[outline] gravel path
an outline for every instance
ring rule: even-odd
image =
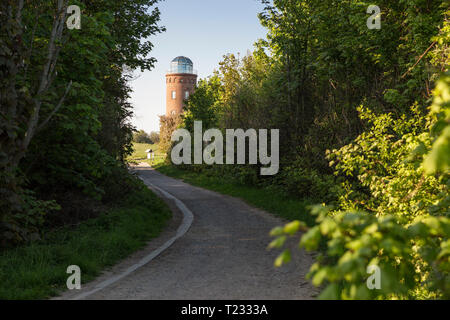
[[[312,299],[316,291],[304,278],[313,260],[310,254],[295,249],[296,242],[291,244],[293,251],[293,261],[286,266],[277,269],[272,266],[278,252],[266,250],[271,239],[268,234],[272,228],[285,223],[281,219],[248,205],[241,200],[190,185],[163,175],[147,166],[141,165],[135,169],[146,184],[155,186],[169,193],[181,201],[193,213],[194,218],[189,230],[158,256],[147,264],[119,280],[95,292],[85,296],[99,285],[125,271],[137,263],[174,237],[183,219],[183,214],[176,206],[173,200],[165,199],[174,212],[174,217],[167,228],[159,238],[151,241],[147,248],[133,255],[113,268],[91,283],[84,285],[82,290],[68,292],[62,295],[59,299],[155,299],[298,299]]]

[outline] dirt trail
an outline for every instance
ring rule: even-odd
[[[174,212],[174,217],[169,226],[158,239],[151,241],[148,247],[122,262],[91,283],[84,285],[82,290],[64,293],[59,299],[218,299],[312,299],[316,291],[304,278],[313,260],[310,255],[294,248],[293,262],[284,267],[275,270],[273,262],[278,252],[266,250],[270,241],[269,230],[285,222],[261,210],[252,207],[238,199],[193,186],[163,175],[149,167],[141,165],[135,169],[146,184],[167,192],[182,202],[193,214],[194,218],[189,230],[155,258],[148,263],[111,284],[101,286],[126,271],[173,238],[183,220],[183,213],[177,208],[173,199],[167,201]]]

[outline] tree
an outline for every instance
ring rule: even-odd
[[[152,131],[149,136],[150,136],[150,140],[154,143],[156,144],[160,142],[160,136],[158,132]]]
[[[159,10],[149,8],[158,2],[154,0],[72,1],[72,4],[80,6],[82,14],[81,30],[70,30],[66,28],[68,0],[47,0],[11,1],[7,0],[0,3],[0,170],[0,237],[7,235],[16,242],[27,238],[27,230],[36,217],[20,214],[26,211],[40,214],[50,209],[30,210],[30,206],[45,205],[35,198],[40,194],[46,197],[67,191],[80,193],[99,200],[113,190],[112,185],[124,180],[125,169],[124,158],[133,149],[131,144],[133,127],[129,120],[132,114],[131,107],[128,101],[130,89],[128,83],[132,71],[138,68],[147,70],[153,67],[155,59],[147,55],[153,47],[148,37],[165,30],[158,25]],[[38,194],[30,196],[29,188]]]
[[[153,144],[154,142],[150,137],[149,133],[148,135],[144,130],[140,130],[134,134],[133,139],[134,142],[138,143]]]
[[[182,120],[181,116],[176,114],[177,115],[160,116],[160,139],[159,150],[163,153],[169,153],[172,146],[172,140],[171,142],[172,133],[178,128],[182,125]]]
[[[63,91],[59,90],[55,92],[52,86],[55,79],[57,62],[60,54],[67,9],[67,1],[58,0],[56,10],[53,8],[53,17],[44,22],[50,25],[50,34],[45,38],[47,45],[39,52],[41,64],[30,67],[30,62],[38,50],[34,50],[32,45],[35,41],[36,24],[28,47],[25,41],[26,37],[24,27],[24,0],[18,1],[3,1],[0,5],[0,55],[1,59],[0,66],[2,73],[0,84],[0,147],[1,157],[0,192],[1,196],[0,211],[0,228],[4,230],[5,216],[20,209],[23,205],[22,200],[19,196],[21,192],[18,177],[19,163],[24,157],[34,136],[45,127],[62,106],[70,90],[72,82],[68,81]],[[42,116],[42,108],[46,98],[50,92],[59,96],[47,115]],[[36,15],[36,21],[41,14],[40,10],[52,10],[46,2]],[[31,1],[30,5],[37,5],[36,1]],[[29,86],[31,80],[33,85]]]

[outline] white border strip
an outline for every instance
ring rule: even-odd
[[[176,235],[170,239],[160,247],[143,258],[137,263],[128,268],[127,270],[122,273],[112,277],[104,281],[99,284],[93,289],[87,292],[81,294],[71,299],[72,300],[80,300],[85,298],[95,293],[120,280],[129,275],[138,269],[147,264],[154,259],[164,251],[170,247],[175,241],[187,233],[192,224],[194,217],[192,212],[187,208],[183,202],[169,193],[158,187],[150,183],[147,183],[153,188],[159,191],[165,197],[174,201],[177,207],[182,211],[183,215],[183,219],[181,224],[177,230]]]

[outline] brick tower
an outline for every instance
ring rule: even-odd
[[[187,57],[180,56],[171,61],[170,69],[166,75],[166,116],[183,113],[184,101],[194,92],[197,80],[197,75],[193,68],[193,62]]]

